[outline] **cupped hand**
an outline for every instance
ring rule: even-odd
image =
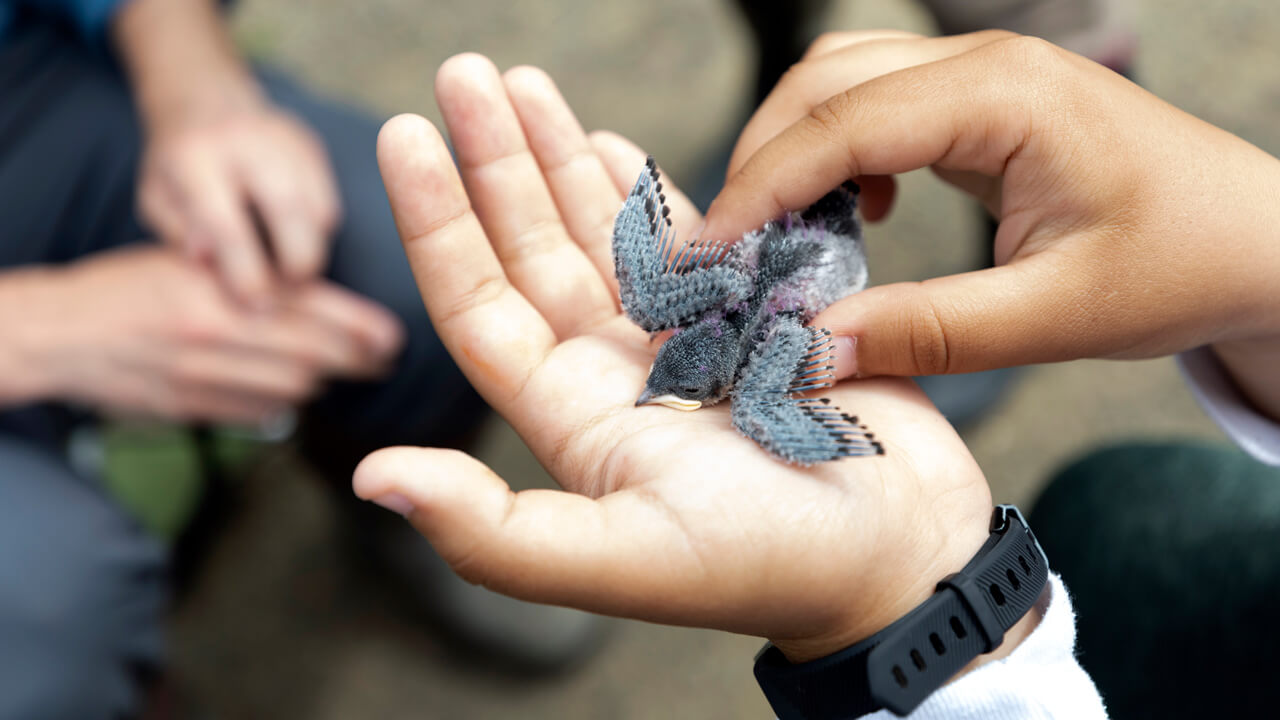
[[[928,39],[894,31],[827,35],[787,74],[752,119],[736,148],[727,184],[708,212],[705,238],[730,239],[786,209],[803,207],[848,177],[865,177],[867,204],[875,215],[889,205],[893,186],[884,176],[925,167],[983,202],[1000,222],[994,248],[998,267],[939,279],[875,287],[831,306],[814,321],[856,341],[855,361],[838,367],[839,376],[916,375],[974,371],[1010,365],[1091,357],[1139,358],[1167,354],[1211,343],[1246,386],[1255,369],[1280,363],[1280,313],[1274,312],[1280,253],[1274,230],[1280,223],[1280,162],[1240,139],[1186,114],[1105,68],[1040,40],[996,32]],[[1253,394],[1280,417],[1280,388]]]
[[[235,295],[244,303],[260,307],[269,305],[282,284],[308,280],[323,272],[340,209],[334,174],[321,141],[300,120],[256,95],[224,99],[213,97],[164,113],[149,123],[138,187],[139,213],[160,238],[191,256],[209,261]]]
[[[117,413],[143,414],[178,420],[204,420],[254,425],[306,400],[329,377],[373,377],[390,364],[403,339],[398,320],[382,307],[327,282],[314,282],[287,292],[270,312],[249,311],[229,297],[209,270],[186,262],[170,249],[152,246],[126,249],[92,256],[56,272],[28,302],[26,322],[44,328],[39,359],[50,396],[80,402]]]
[[[435,91],[457,155],[458,171],[440,134],[423,118],[401,115],[385,125],[379,140],[379,161],[408,257],[437,331],[469,380],[512,425],[565,491],[532,490],[515,493],[483,464],[456,451],[394,447],[373,454],[355,471],[355,492],[405,514],[462,577],[515,597],[665,623],[705,626],[772,638],[793,660],[820,656],[866,636],[923,602],[940,578],[963,567],[986,538],[991,506],[983,475],[956,434],[909,381],[887,379],[842,384],[824,394],[874,428],[887,449],[883,457],[851,459],[804,469],[782,464],[733,430],[725,404],[691,413],[634,405],[657,347],[620,312],[610,256],[611,221],[644,162],[644,154],[616,135],[584,133],[547,76],[529,67],[500,74],[486,58],[464,54],[443,65]],[[689,201],[671,187],[667,192],[678,230],[686,234],[699,220]]]

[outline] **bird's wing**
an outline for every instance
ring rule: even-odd
[[[690,324],[706,311],[736,303],[750,293],[750,280],[743,271],[726,262],[732,251],[728,244],[677,244],[655,162],[651,156],[614,222],[612,246],[622,305],[628,316],[645,330],[654,332]]]
[[[788,462],[804,465],[847,457],[883,454],[883,447],[857,418],[843,412],[826,398],[796,397],[800,393],[832,386],[830,331],[804,327],[797,318],[781,319],[770,331],[763,342],[753,350],[732,394],[732,421],[736,428],[771,453]]]

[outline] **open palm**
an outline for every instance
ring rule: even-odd
[[[642,152],[616,135],[585,135],[548,77],[533,68],[516,68],[501,76],[487,59],[467,54],[446,62],[437,79],[437,97],[456,150],[461,177],[440,134],[425,119],[405,115],[388,122],[379,141],[379,161],[407,253],[437,331],[472,384],[511,424],[565,490],[512,493],[507,484],[474,459],[452,451],[395,447],[372,455],[356,473],[358,494],[410,509],[409,518],[460,575],[515,597],[654,621],[712,627],[769,637],[795,657],[819,655],[874,632],[924,599],[939,579],[964,565],[986,538],[991,500],[983,476],[957,435],[909,380],[847,382],[823,393],[874,429],[887,454],[799,468],[782,464],[732,428],[725,404],[687,414],[661,407],[634,407],[658,345],[620,313],[609,242],[612,219],[645,160]],[[667,191],[676,226],[686,238],[699,217],[683,195]]]

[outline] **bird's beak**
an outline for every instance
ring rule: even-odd
[[[650,404],[662,405],[674,409],[689,412],[699,409],[702,405],[701,401],[684,399],[672,394],[667,394],[655,396],[646,388],[635,403],[637,407]]]

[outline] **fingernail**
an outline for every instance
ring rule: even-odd
[[[855,337],[847,336],[836,336],[832,342],[833,348],[832,353],[834,372],[837,380],[857,375],[856,345],[857,341]]]
[[[390,492],[371,499],[371,501],[399,515],[407,517],[413,511],[414,507],[410,500],[401,494],[394,492]]]

